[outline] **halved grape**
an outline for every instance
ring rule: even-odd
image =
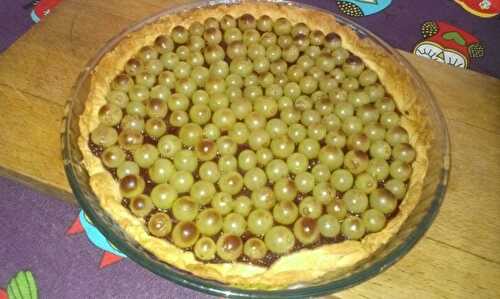
[[[172,213],[177,220],[182,221],[191,221],[195,219],[198,213],[199,208],[199,204],[192,199],[188,196],[182,196],[174,201],[172,208]]]
[[[187,248],[191,247],[195,244],[199,237],[200,233],[196,225],[193,222],[183,221],[176,224],[172,232],[172,240],[175,245],[181,248]]]
[[[295,236],[301,243],[306,245],[313,243],[319,239],[320,233],[319,226],[317,220],[309,217],[300,217],[295,223],[293,227],[293,231]]]
[[[159,212],[155,212],[150,218],[148,222],[148,229],[150,233],[154,236],[162,238],[168,235],[172,229],[172,222],[170,218],[167,213]]]

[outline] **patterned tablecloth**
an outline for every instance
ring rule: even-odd
[[[21,185],[0,177],[0,299],[37,298],[203,298],[207,296],[177,286],[149,272],[130,261],[108,243],[78,208],[33,191]],[[387,0],[309,0],[304,2],[343,14],[377,34],[392,46],[454,66],[467,68],[500,78],[500,20],[497,15],[500,11],[500,0],[423,0],[419,1]],[[26,4],[21,1],[0,0],[0,52],[4,50],[33,25],[45,18],[61,0],[44,0]]]

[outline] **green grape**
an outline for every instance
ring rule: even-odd
[[[361,239],[364,235],[366,230],[363,222],[359,217],[355,216],[349,216],[342,222],[341,231],[344,236],[348,239],[353,240],[357,240]]]
[[[363,191],[356,189],[351,189],[344,193],[344,194],[342,198],[345,204],[347,211],[348,211],[353,214],[359,214],[363,212],[367,209],[368,205],[368,197]]]
[[[272,182],[278,181],[281,178],[287,177],[288,175],[289,170],[287,165],[283,160],[279,159],[274,159],[267,164],[265,170],[268,180]]]
[[[200,125],[193,123],[188,123],[184,125],[180,129],[179,133],[179,137],[183,144],[187,146],[194,146],[199,143],[202,138],[203,134],[203,131]]]
[[[348,136],[347,141],[347,145],[348,149],[352,150],[356,150],[360,151],[365,152],[372,148],[373,144],[371,145],[369,139],[367,135],[363,133],[355,133],[353,134]],[[375,149],[378,150],[380,149],[379,144],[375,145]]]
[[[216,191],[215,187],[212,182],[201,180],[199,180],[194,183],[191,188],[190,193],[191,198],[200,205],[206,205],[210,202]]]
[[[177,220],[182,221],[193,221],[196,217],[198,213],[199,209],[199,204],[188,196],[184,196],[175,200],[172,206],[172,213]]]
[[[295,203],[293,201],[287,200],[284,200],[280,201],[274,206],[273,211],[273,216],[276,222],[286,225],[292,224],[297,218],[299,214],[299,210]]]
[[[191,97],[194,92],[196,89],[197,85],[196,81],[190,78],[184,78],[177,80],[175,89],[176,93],[178,93],[188,97]]]
[[[119,106],[109,103],[107,103],[100,108],[98,114],[99,122],[104,125],[109,126],[114,126],[120,123],[121,119],[122,119],[123,115],[122,111]]]
[[[316,182],[325,182],[329,180],[331,174],[328,166],[321,164],[317,164],[311,169],[311,173],[312,173],[314,177]]]
[[[234,171],[223,174],[222,174],[218,182],[218,185],[221,191],[226,192],[232,195],[239,193],[243,186],[243,180],[242,176],[238,172]]]
[[[175,190],[179,193],[189,192],[190,189],[194,181],[193,177],[191,173],[187,171],[178,171],[171,176],[169,180],[169,184],[173,186]]]
[[[316,124],[311,124],[308,128],[308,136],[313,139],[320,140],[324,139],[326,135],[327,130],[325,126],[323,124],[319,123],[314,123]]]
[[[239,195],[233,202],[233,211],[240,214],[245,217],[249,214],[252,209],[252,202],[248,196],[243,195]]]
[[[309,162],[307,158],[304,154],[298,153],[294,153],[290,155],[289,155],[287,159],[287,165],[290,172],[296,174],[301,173],[307,170]]]
[[[344,159],[344,155],[342,151],[338,148],[334,146],[330,145],[325,146],[319,150],[318,158],[320,162],[321,163],[329,168],[330,171],[334,170],[338,168],[343,165]]]
[[[267,253],[267,248],[265,244],[261,239],[253,237],[247,240],[244,245],[243,251],[246,256],[252,260],[259,260],[263,258]]]
[[[315,200],[323,204],[328,204],[334,200],[336,195],[336,190],[329,184],[325,182],[319,182],[313,189],[313,196]]]
[[[190,222],[184,222],[184,221],[176,224],[172,232],[171,237],[173,242],[177,247],[182,248],[187,248],[191,247],[195,244],[198,239],[200,235],[200,231],[194,223]]]
[[[402,181],[405,181],[409,179],[411,175],[412,170],[410,165],[406,163],[399,160],[396,160],[390,164],[390,174],[392,178],[398,179]]]
[[[205,42],[203,38],[199,35],[191,35],[190,38],[189,46],[190,50],[197,53],[197,55],[198,57],[198,54],[203,55],[201,52],[201,50],[205,48]],[[202,55],[202,57],[204,63],[204,58]]]
[[[305,245],[313,243],[319,239],[320,233],[319,226],[317,220],[309,217],[300,217],[295,223],[293,227],[293,232],[298,241]]]
[[[302,216],[311,218],[316,219],[320,217],[323,211],[323,205],[318,201],[311,196],[308,196],[301,200],[301,201],[299,205],[299,214]]]
[[[142,145],[141,145],[135,150],[133,154],[134,160],[140,167],[144,168],[148,168],[153,165],[153,163],[157,160],[159,156],[159,152],[154,145],[148,144],[144,144]]]
[[[252,130],[249,136],[248,141],[249,145],[251,149],[256,150],[269,146],[271,139],[269,135],[265,129],[254,129],[256,130]]]
[[[245,174],[243,180],[245,186],[252,191],[257,190],[265,186],[267,179],[265,172],[260,168],[255,168],[248,170]]]
[[[182,146],[182,142],[181,141],[177,136],[173,135],[165,135],[159,139],[157,146],[160,155],[163,157],[173,158],[178,151],[181,150]]]
[[[245,218],[241,215],[237,213],[231,213],[226,216],[225,217],[223,223],[223,229],[224,233],[232,234],[237,236],[241,236],[246,230],[246,222]]]
[[[126,108],[128,103],[129,103],[129,98],[126,92],[113,90],[107,94],[106,98],[109,103],[117,106],[121,108]]]
[[[204,23],[204,27],[205,29],[212,28],[216,28],[218,29],[220,24],[219,23],[214,17],[210,17],[206,19],[205,19]]]
[[[381,230],[385,226],[386,220],[386,219],[383,213],[378,210],[374,209],[369,209],[362,214],[362,219],[367,232],[377,232]]]
[[[166,131],[166,125],[164,121],[160,118],[151,118],[146,121],[145,127],[146,133],[150,136],[154,138],[158,138],[164,135]]]
[[[256,151],[257,162],[260,166],[265,167],[269,162],[273,160],[273,158],[274,158],[271,150],[267,148],[261,148]],[[266,169],[266,173],[267,175],[267,171]]]
[[[235,155],[237,150],[237,145],[231,138],[227,136],[220,137],[222,138],[217,139],[217,147],[219,154],[224,155]]]
[[[126,73],[130,76],[134,76],[141,72],[143,69],[143,65],[141,61],[135,58],[132,58],[128,60],[124,68]],[[119,82],[114,83],[118,85],[120,85]]]
[[[218,163],[218,165],[219,169],[222,174],[230,172],[237,170],[237,167],[238,163],[236,158],[232,155],[223,155],[219,158]]]
[[[384,188],[379,188],[371,192],[369,197],[370,205],[371,207],[380,211],[385,214],[389,214],[393,212],[397,207],[397,200],[391,192]]]
[[[100,125],[92,131],[90,135],[90,137],[91,141],[97,145],[100,145],[106,148],[111,146],[115,144],[119,137],[115,129],[107,126],[101,125]],[[134,142],[133,143],[134,144],[138,143],[138,144],[142,143],[142,135],[140,139],[140,141]],[[128,143],[132,146],[132,142]],[[125,132],[127,131],[123,131],[121,132]],[[122,142],[119,143],[122,144]]]
[[[368,174],[369,174],[378,181],[383,181],[389,176],[390,170],[389,165],[385,160],[376,158],[370,160],[369,163],[367,170],[366,170]]]
[[[347,101],[348,94],[347,90],[340,88],[334,88],[334,89],[329,92],[328,91],[328,96],[331,102],[335,103],[337,105],[341,104],[340,105],[340,107],[334,112],[341,118],[341,114],[350,113],[351,113],[350,109],[354,109],[351,103]],[[352,111],[353,114],[355,112],[353,111]]]
[[[112,89],[114,90],[126,92],[130,90],[133,86],[134,83],[132,79],[126,74],[122,73],[115,77],[111,84]]]
[[[139,175],[140,169],[136,162],[130,161],[124,161],[123,163],[119,165],[116,172],[118,177],[120,180],[126,176],[131,175]]]
[[[195,152],[194,152],[190,150],[179,150],[174,156],[174,164],[177,170],[182,170],[190,172],[194,172],[196,169],[198,165],[198,160],[196,156]]]
[[[253,130],[260,129],[264,128],[266,124],[266,118],[262,115],[256,112],[250,112],[245,118],[245,123],[247,126],[249,130]]]
[[[170,35],[173,41],[178,44],[183,44],[187,42],[189,38],[189,34],[188,30],[185,27],[178,25],[171,30],[171,35]]]
[[[358,118],[354,116],[350,116],[350,117],[345,118],[342,126],[342,131],[348,135],[350,135],[361,132],[363,128],[363,124],[361,122]]]
[[[298,148],[298,152],[303,154],[309,159],[313,159],[317,157],[320,151],[320,145],[318,141],[314,139],[308,138],[306,138],[300,142]]]
[[[101,159],[104,165],[109,168],[116,168],[120,166],[125,160],[125,152],[118,146],[112,146],[107,148],[106,148],[101,155]]]
[[[223,48],[219,45],[215,44],[211,44],[211,45],[206,46],[203,52],[203,54],[205,58],[205,62],[210,65],[211,64],[224,59],[225,54]]]
[[[368,155],[364,152],[357,150],[351,150],[345,155],[343,163],[344,167],[348,170],[353,174],[356,175],[366,171],[369,165],[369,159]]]
[[[191,72],[190,77],[196,84],[196,85],[200,87],[205,85],[205,84],[208,79],[209,75],[209,71],[206,67],[200,66],[195,66]],[[202,103],[201,101],[197,101],[197,92],[201,92],[206,93],[206,91],[204,90],[198,90],[193,93],[192,97],[193,101],[194,104],[198,103]]]
[[[214,241],[210,238],[208,237],[201,237],[196,243],[193,249],[194,255],[199,259],[203,261],[209,261],[214,259],[215,258],[216,250],[216,245]]]
[[[170,114],[169,121],[170,125],[174,126],[175,127],[181,127],[188,123],[189,122],[189,118],[188,114],[185,111],[179,110],[175,111],[174,111]]]
[[[296,123],[292,124],[288,127],[288,136],[296,143],[298,143],[305,139],[307,136],[307,131],[305,127],[302,124]]]
[[[395,110],[396,106],[393,100],[389,97],[383,97],[375,102],[375,104],[376,108],[380,110],[382,112],[392,112]]]
[[[371,192],[377,188],[377,181],[369,174],[365,172],[358,175],[355,179],[354,187],[366,193],[370,193]]]
[[[364,127],[363,132],[364,133],[369,137],[367,138],[371,140],[369,141],[383,140],[386,133],[386,131],[384,127],[378,123],[369,123]]]
[[[150,195],[154,205],[160,209],[169,209],[177,198],[178,195],[176,190],[170,185],[166,183],[162,183],[155,186],[152,190]]]
[[[388,160],[391,156],[391,146],[386,142],[381,140],[377,140],[372,143],[370,147],[370,157],[384,160]]]
[[[302,173],[297,173],[294,180],[297,190],[302,193],[308,193],[312,191],[314,187],[315,180],[314,175],[308,172],[300,172]]]
[[[186,111],[188,108],[190,103],[189,99],[185,95],[178,93],[173,93],[169,99],[168,97],[167,103],[168,107],[171,111],[175,111],[179,110]]]
[[[176,79],[174,73],[170,71],[162,71],[158,76],[158,84],[168,89],[169,90],[175,87],[175,83]]]
[[[268,249],[272,252],[278,254],[286,254],[292,250],[295,244],[295,239],[294,235],[290,229],[284,226],[274,226],[265,234],[264,241]]]
[[[251,29],[255,29],[256,27],[257,22],[255,18],[250,14],[248,13],[246,13],[237,18],[237,23],[239,28],[244,31],[244,30]]]
[[[201,179],[207,181],[211,183],[216,183],[220,177],[220,172],[218,166],[215,162],[211,161],[207,161],[207,162],[202,163],[199,169],[199,175]]]
[[[239,99],[232,102],[230,107],[236,119],[241,120],[245,119],[251,113],[252,109],[252,103],[248,100],[243,99]]]
[[[213,28],[206,28],[203,34],[203,37],[207,45],[215,45],[220,43],[222,39],[222,34],[220,30],[212,27]]]
[[[352,103],[354,107],[358,108],[369,103],[370,101],[370,99],[367,93],[363,91],[351,91],[349,92],[348,93],[348,101]]]
[[[335,199],[332,203],[328,204],[326,208],[327,209],[327,213],[332,215],[336,217],[336,219],[341,220],[345,218],[347,214],[347,212],[346,205],[344,201],[339,199]]]
[[[276,198],[274,193],[272,189],[268,187],[261,187],[261,188],[253,190],[251,196],[251,204],[257,208],[260,208],[268,210],[272,208],[276,202]]]
[[[200,36],[202,35],[205,28],[204,29],[204,25],[197,21],[195,21],[191,23],[188,30],[191,37],[194,36]]]
[[[321,95],[321,97],[319,100],[315,101],[315,109],[323,116],[322,118],[322,122],[326,122],[326,120],[330,120],[327,117],[325,121],[325,116],[330,116],[336,117],[336,115],[332,113],[334,108],[333,104],[327,96],[325,99],[325,95],[322,91],[318,91],[313,95]]]
[[[155,85],[156,77],[154,74],[147,72],[142,72],[135,76],[137,85],[141,85],[147,87],[145,88],[150,88],[154,86]]]
[[[349,56],[349,52],[345,49],[341,47],[339,48],[337,48],[332,51],[332,55],[336,64],[340,66],[340,65],[344,64],[344,63]],[[343,69],[342,72],[344,72]]]
[[[152,211],[154,207],[152,202],[149,196],[142,194],[139,195],[134,197],[130,199],[129,206],[130,210],[134,215],[139,217],[143,217],[147,215]]]
[[[270,211],[263,209],[259,208],[252,211],[249,215],[247,221],[247,226],[249,231],[256,236],[263,235],[272,227],[273,223],[273,217]]]
[[[406,143],[400,143],[395,145],[393,150],[392,153],[392,157],[396,160],[402,161],[402,162],[406,163],[410,163],[414,161],[416,156],[416,152],[410,144]]]
[[[324,142],[328,145],[334,146],[338,148],[343,148],[346,144],[346,136],[337,131],[331,131],[326,134]]]
[[[135,130],[129,129],[123,129],[119,136],[118,137],[118,142],[121,147],[125,150],[133,151],[134,150],[138,148],[143,142],[143,140],[144,136],[139,132]],[[114,142],[112,143],[108,141],[106,141],[110,143],[100,143],[105,147],[110,146],[114,144]],[[106,136],[105,138],[111,138],[108,140],[113,140],[114,136],[112,134],[110,137]],[[117,131],[113,131],[109,133],[112,133]],[[92,141],[95,143],[94,139]],[[92,140],[92,136],[91,134],[91,138]]]
[[[176,48],[175,53],[178,55],[179,59],[184,61],[188,60],[189,56],[190,56],[191,52],[190,48],[184,45],[181,45]]]
[[[373,104],[366,104],[356,109],[356,116],[360,119],[363,124],[374,123],[372,122],[377,122],[380,115],[379,111],[377,109]]]
[[[282,178],[278,180],[277,180],[273,187],[273,190],[275,195],[278,200],[293,200],[296,198],[297,194],[297,189],[295,185],[294,181],[291,180],[287,178]]]
[[[244,98],[250,101],[252,101],[254,100],[259,96],[263,95],[263,91],[261,86],[253,85],[251,86],[246,86],[243,91]]]
[[[388,190],[394,195],[396,199],[401,200],[405,196],[407,188],[406,184],[400,180],[396,179],[393,178],[385,182],[384,187]]]
[[[241,239],[237,236],[233,234],[224,234],[219,237],[216,244],[217,250],[217,255],[222,259],[226,261],[235,261],[238,257],[242,255],[243,251],[243,243]]]
[[[134,130],[138,132],[142,132],[144,128],[145,124],[144,123],[144,119],[140,117],[131,115],[125,115],[122,120],[120,125],[121,129],[126,130]]]
[[[205,209],[199,213],[196,219],[196,226],[200,232],[202,234],[206,236],[212,236],[217,234],[222,229],[223,225],[223,218],[219,211],[213,208]]]
[[[344,192],[348,190],[352,187],[354,180],[352,173],[345,169],[338,169],[333,172],[332,173],[330,179],[330,184],[337,190],[341,192]]]
[[[257,98],[254,102],[254,111],[258,113],[263,115],[266,118],[270,118],[274,116],[278,113],[278,105],[276,101],[276,100],[266,96],[262,96]]]
[[[217,147],[214,141],[213,141],[209,139],[203,139],[196,145],[195,149],[195,153],[197,158],[202,161],[208,161],[214,159],[217,154]]]
[[[332,215],[328,214],[324,214],[326,215],[322,215],[318,220],[318,223],[320,234],[325,237],[329,238],[333,238],[337,236],[340,232],[341,227],[336,217]]]
[[[158,184],[162,183],[166,183],[174,172],[175,172],[175,170],[174,166],[170,160],[166,159],[159,159],[154,162],[154,163],[148,170],[149,177],[150,177],[152,181]]]
[[[405,129],[400,126],[394,126],[390,128],[389,128],[385,134],[385,139],[391,146],[395,146],[401,143],[408,143],[409,139],[408,134]]]
[[[318,111],[310,109],[305,111],[302,114],[301,120],[302,124],[303,124],[308,127],[309,126],[313,124],[318,123],[321,121],[321,116]]]
[[[148,229],[151,234],[156,237],[162,238],[165,237],[171,232],[172,228],[172,222],[168,214],[161,212],[156,212],[149,218],[148,225]]]
[[[211,202],[211,206],[224,216],[232,211],[233,201],[231,194],[224,192],[217,192],[213,197]]]
[[[203,137],[205,138],[213,141],[218,139],[220,137],[221,133],[218,127],[211,123],[208,124],[203,127]]]
[[[353,116],[354,112],[354,108],[352,104],[349,102],[340,102],[335,105],[335,113],[341,120],[345,120],[350,117]]]
[[[389,128],[400,125],[400,119],[399,115],[395,112],[393,111],[389,111],[391,112],[382,112],[380,118],[380,122],[384,127]]]
[[[248,150],[244,150],[239,154],[238,159],[238,167],[243,170],[247,171],[255,167],[257,163],[257,157],[255,153],[251,150],[246,149]]]
[[[211,111],[209,107],[207,105],[203,104],[196,104],[192,106],[191,107],[189,111],[189,116],[191,120],[195,123],[202,125],[205,124],[210,121],[211,117]]]
[[[293,141],[286,135],[281,135],[274,138],[272,139],[270,144],[270,148],[274,156],[280,158],[284,159],[288,157],[294,152],[295,146]]]
[[[241,31],[237,28],[236,28],[232,27],[234,28],[226,28],[228,29],[224,31],[224,36],[223,34],[224,42],[227,44],[231,44],[232,42],[241,41],[242,41],[242,35]]]

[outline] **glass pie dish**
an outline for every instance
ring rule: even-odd
[[[103,209],[90,184],[89,175],[82,162],[84,158],[78,144],[80,133],[79,119],[83,113],[91,87],[91,79],[93,71],[105,55],[112,50],[131,33],[157,21],[163,17],[201,8],[222,4],[239,5],[234,2],[215,1],[207,3],[194,3],[165,10],[132,26],[108,42],[88,64],[78,79],[74,89],[74,93],[67,106],[62,140],[65,169],[71,186],[78,201],[91,220],[114,245],[133,260],[155,273],[184,286],[215,295],[237,297],[287,297],[298,298],[322,295],[338,291],[364,281],[382,271],[402,257],[420,239],[432,222],[442,201],[447,183],[449,164],[449,148],[447,131],[441,114],[430,92],[419,75],[414,70],[399,54],[367,30],[339,16],[335,16],[336,22],[351,29],[366,44],[391,61],[392,65],[397,65],[400,74],[409,79],[412,91],[416,98],[424,120],[425,132],[431,136],[428,146],[427,155],[429,167],[423,180],[421,194],[415,208],[413,208],[400,228],[385,245],[348,271],[327,273],[320,278],[306,283],[294,284],[286,288],[268,291],[243,289],[199,277],[171,266],[161,261],[132,239]],[[288,2],[278,2],[285,7],[290,6],[301,7],[316,11],[321,10],[300,4]]]

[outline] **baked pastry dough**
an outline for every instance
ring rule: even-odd
[[[92,72],[91,86],[85,109],[80,118],[80,129],[79,146],[83,155],[83,164],[89,173],[91,185],[103,208],[111,217],[129,236],[162,261],[200,277],[218,281],[234,286],[255,289],[281,289],[293,284],[315,281],[348,272],[367,259],[394,236],[418,202],[421,193],[423,180],[428,166],[427,151],[431,136],[425,117],[420,109],[415,86],[407,71],[388,54],[368,39],[361,39],[352,29],[337,23],[335,17],[322,11],[292,5],[257,2],[246,2],[232,5],[216,5],[165,16],[157,21],[129,34],[112,50],[104,56]],[[343,47],[360,58],[370,68],[376,72],[381,83],[394,100],[401,114],[401,126],[408,132],[409,142],[416,151],[416,158],[412,165],[412,172],[405,197],[401,202],[397,214],[388,221],[384,229],[379,232],[368,234],[360,240],[347,240],[339,243],[327,244],[311,249],[302,249],[280,257],[268,267],[241,262],[214,263],[201,261],[195,258],[193,252],[181,249],[164,239],[155,237],[148,233],[144,219],[136,217],[123,205],[118,183],[89,148],[90,133],[99,125],[98,111],[106,102],[106,96],[115,77],[122,72],[128,60],[134,56],[143,46],[152,44],[159,35],[167,33],[176,25],[188,26],[195,21],[202,22],[209,17],[220,18],[227,14],[238,17],[248,12],[256,18],[262,15],[269,15],[273,20],[284,17],[294,23],[302,22],[308,25],[311,29],[337,33],[341,38]]]

